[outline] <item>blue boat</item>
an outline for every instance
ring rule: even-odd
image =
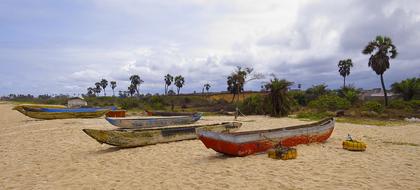
[[[76,113],[83,112],[95,112],[106,109],[112,110],[116,110],[117,108],[114,106],[108,106],[110,107],[93,108],[39,108],[39,111],[44,112],[72,112]]]

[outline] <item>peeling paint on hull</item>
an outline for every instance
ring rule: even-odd
[[[211,124],[205,125],[201,125],[178,127],[169,127],[149,129],[124,129],[106,130],[86,129],[82,129],[85,133],[99,142],[123,148],[143,146],[155,144],[160,143],[164,143],[184,140],[197,139],[196,130],[201,129],[218,132],[232,132],[238,130],[242,123],[233,122],[231,123]]]
[[[243,132],[241,133],[218,134],[214,132],[204,131],[198,131],[198,136],[205,146],[221,153],[236,156],[246,156],[260,152],[264,152],[273,147],[280,144],[286,147],[290,147],[302,144],[307,144],[317,142],[325,142],[332,134],[334,127],[334,121],[332,118],[308,125],[297,126],[268,130]]]
[[[37,119],[43,119],[47,120],[52,119],[60,119],[79,118],[95,118],[100,117],[106,114],[109,110],[100,110],[96,112],[50,112],[38,112],[26,111],[22,114],[24,114],[29,117]]]
[[[160,127],[172,125],[180,125],[191,124],[197,121],[201,118],[201,113],[199,113],[189,116],[179,116],[157,117],[135,117],[115,118],[107,117],[106,120],[111,124],[118,127],[123,128],[147,128]]]

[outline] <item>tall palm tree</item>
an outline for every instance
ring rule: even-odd
[[[395,83],[391,85],[392,90],[394,93],[401,94],[404,100],[407,101],[411,100],[416,94],[420,94],[420,78],[414,78],[409,78],[400,82],[395,82]]]
[[[243,71],[242,67],[238,66],[237,65],[237,69],[233,72],[232,72],[230,76],[227,77],[227,85],[228,85],[227,89],[231,94],[232,92],[233,96],[231,102],[233,102],[235,98],[236,94],[238,98],[237,100],[239,100],[239,94],[243,92],[245,83],[250,81],[252,80],[265,78],[262,74],[254,74],[251,78],[247,79],[248,76],[253,72],[253,68],[245,68]]]
[[[168,89],[169,87],[172,83],[174,79],[174,77],[169,74],[168,73],[165,77],[164,75],[165,87],[165,96],[168,92]]]
[[[110,82],[113,93],[113,96],[115,96],[114,90],[116,87],[117,86],[116,81],[112,81]]]
[[[271,115],[274,116],[287,116],[287,115],[291,109],[291,97],[287,94],[289,86],[293,85],[293,82],[288,81],[284,79],[280,80],[276,77],[273,74],[273,79],[270,79],[270,82],[264,85],[265,89],[269,92],[268,95],[271,105]]]
[[[348,59],[344,60],[340,60],[338,64],[339,70],[340,75],[343,76],[344,80],[343,88],[344,87],[345,89],[346,85],[346,77],[350,75],[350,70],[352,66],[353,68],[353,64],[351,59]]]
[[[387,107],[388,103],[388,99],[383,77],[384,72],[390,67],[390,63],[389,61],[390,57],[392,59],[396,58],[396,57],[398,53],[396,47],[392,42],[391,38],[384,36],[377,36],[375,40],[369,42],[362,52],[364,54],[368,54],[372,56],[369,59],[368,66],[372,68],[376,73],[378,75],[380,75],[381,82],[383,91],[384,91],[385,104]]]
[[[179,76],[176,76],[174,80],[175,85],[177,88],[177,93],[179,96],[179,92],[182,87],[183,87],[185,82],[184,77],[183,78],[180,74]]]
[[[211,87],[212,86],[208,83],[207,83],[203,85],[205,86],[204,87],[207,92],[208,94],[208,92]]]
[[[96,82],[95,85],[96,88],[95,89],[96,95],[99,96],[99,94],[101,91],[101,83],[100,82]]]
[[[140,77],[139,75],[133,75],[129,78],[131,82],[131,84],[132,84],[134,88],[137,93],[138,97],[139,95],[139,86],[144,82]]]
[[[128,91],[132,98],[133,95],[136,91],[136,86],[134,84],[130,84],[129,88],[128,86]]]
[[[102,87],[104,92],[104,96],[106,96],[106,94],[105,90],[108,85],[108,81],[105,79],[103,79],[99,82],[101,83],[101,87]]]

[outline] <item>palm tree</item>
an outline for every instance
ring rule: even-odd
[[[244,86],[246,82],[257,79],[260,79],[264,77],[262,74],[254,74],[250,79],[246,80],[249,75],[253,72],[253,68],[245,68],[245,70],[241,70],[243,69],[239,66],[237,66],[237,68],[231,75],[227,77],[227,85],[228,85],[227,89],[231,94],[232,92],[233,96],[231,102],[233,102],[235,98],[236,95],[238,95],[238,101],[239,99],[239,94],[244,91]]]
[[[293,85],[293,82],[288,81],[284,79],[280,80],[276,77],[273,74],[273,79],[270,79],[270,82],[264,85],[265,89],[269,92],[268,95],[269,99],[271,103],[271,115],[274,116],[287,116],[287,115],[291,109],[291,99],[287,93],[290,86]]]
[[[394,93],[401,94],[404,100],[407,101],[411,100],[416,94],[420,94],[420,78],[417,78],[413,77],[415,78],[410,78],[402,81],[400,82],[395,82],[395,83],[391,85],[392,90]]]
[[[204,84],[204,87],[207,92],[208,94],[208,92],[211,87],[209,83],[205,83],[207,84]]]
[[[368,66],[372,68],[376,73],[378,75],[380,75],[381,82],[383,91],[384,91],[385,104],[387,107],[388,103],[388,99],[383,77],[384,72],[390,67],[390,63],[389,61],[390,57],[392,59],[396,58],[396,57],[398,53],[396,47],[392,42],[391,38],[384,36],[377,36],[375,40],[369,42],[362,52],[364,54],[370,54],[371,56],[369,59]]]
[[[130,86],[128,87],[128,91],[130,94],[132,98],[133,95],[136,91],[137,90],[135,85],[134,84],[130,84]]]
[[[138,76],[140,75],[133,75],[129,78],[130,80],[132,85],[137,93],[138,97],[139,95],[139,87],[144,81]]]
[[[110,82],[113,93],[113,96],[115,96],[114,90],[116,87],[117,86],[116,81],[112,81]]]
[[[95,89],[96,95],[99,96],[99,94],[101,91],[101,83],[100,82],[96,82],[95,85],[96,88]]]
[[[92,96],[95,95],[95,89],[91,87],[87,88],[87,94],[88,96]]]
[[[184,77],[183,78],[180,74],[179,76],[176,76],[174,80],[175,85],[177,88],[177,93],[179,96],[179,92],[182,87],[183,87],[185,82]]]
[[[169,74],[168,73],[165,77],[164,75],[165,87],[165,96],[168,92],[168,89],[172,82],[173,82],[174,78],[174,77]]]
[[[106,96],[106,94],[105,90],[108,85],[108,81],[106,79],[102,79],[100,82],[102,89],[103,87],[104,92],[104,96]]]
[[[347,59],[345,60],[340,60],[338,64],[339,70],[340,75],[343,76],[344,80],[343,88],[344,87],[345,89],[346,85],[346,77],[350,75],[350,68],[353,67],[353,64],[351,59]]]

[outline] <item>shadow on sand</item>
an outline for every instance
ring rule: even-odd
[[[109,148],[98,150],[99,151],[90,152],[90,154],[95,155],[105,154],[110,153],[116,152],[121,150],[128,149],[136,148],[137,147],[127,148],[113,147],[109,147]]]

